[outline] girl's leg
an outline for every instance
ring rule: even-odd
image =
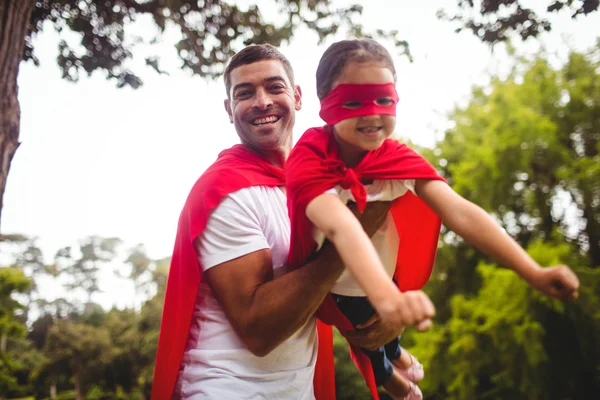
[[[383,386],[387,392],[392,398],[394,400],[422,400],[423,398],[421,391],[416,385],[405,378],[395,369],[391,376]]]
[[[421,381],[424,377],[424,372],[423,367],[413,355],[406,351],[406,349],[402,349],[398,358],[392,360],[392,362],[402,375],[408,379],[413,382],[417,382]],[[387,348],[386,353],[387,355]]]
[[[375,351],[362,350],[369,356],[376,384],[383,387],[393,399],[410,400],[418,400],[422,399],[422,395],[420,389],[406,377],[402,375],[402,371],[396,369],[393,364],[393,360],[400,358],[400,351],[399,340],[396,339]]]
[[[407,400],[413,400],[422,399],[421,393],[418,387],[413,384],[408,377],[403,376],[403,371],[396,371],[394,367],[395,362],[401,359],[399,340],[395,340],[379,349],[372,351],[361,349],[370,358],[376,383],[379,387],[381,385],[395,398]],[[340,310],[350,321],[356,328],[368,322],[375,312],[367,298],[363,297],[353,297],[331,294]],[[409,354],[405,351],[401,352]]]

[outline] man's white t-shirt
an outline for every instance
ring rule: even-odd
[[[312,319],[292,336],[263,358],[255,356],[248,350],[234,331],[225,314],[206,283],[202,281],[197,295],[205,300],[196,303],[189,337],[183,359],[178,386],[183,399],[216,399],[221,400],[238,399],[309,400],[314,399],[313,380],[317,351],[316,321]],[[228,195],[213,212],[202,235],[198,237],[195,243],[199,259],[204,271],[223,263],[261,249],[271,249],[275,277],[286,273],[290,241],[290,223],[285,195],[279,188],[249,187]]]
[[[386,220],[379,229],[371,238],[374,247],[377,252],[388,275],[391,279],[395,271],[398,253],[399,243],[399,238],[392,214],[388,213]],[[404,195],[409,191],[415,194],[415,180],[375,180],[371,185],[365,185],[368,202],[377,201],[391,201]],[[332,293],[348,296],[361,297],[365,296],[364,291],[349,271],[345,270],[338,279],[331,290]],[[350,201],[355,201],[354,197],[349,189],[344,189],[339,185],[326,192],[339,196],[341,201],[346,204]],[[319,248],[321,247],[325,239],[324,233],[315,227],[313,230],[313,237]]]

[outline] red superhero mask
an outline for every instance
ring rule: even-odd
[[[396,105],[399,99],[395,88],[395,84],[390,82],[383,84],[340,84],[333,89],[325,98],[321,100],[321,106],[320,117],[329,125],[333,125],[345,119],[356,117],[372,115],[396,115]]]

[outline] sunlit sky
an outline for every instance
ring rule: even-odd
[[[208,82],[182,70],[173,45],[179,37],[176,30],[168,30],[161,44],[151,47],[140,47],[130,67],[143,78],[144,86],[137,90],[119,89],[100,72],[82,78],[75,84],[64,81],[56,64],[58,35],[49,25],[34,41],[41,67],[22,62],[19,78],[19,98],[22,110],[20,146],[12,162],[2,215],[2,233],[19,233],[36,237],[49,261],[59,247],[71,244],[86,236],[95,235],[121,238],[127,246],[144,243],[151,257],[161,258],[171,254],[178,216],[191,186],[221,150],[239,142],[223,108],[224,86],[221,80]],[[455,25],[436,19],[436,10],[453,1],[399,1],[371,0],[365,3],[362,23],[369,29],[398,29],[401,37],[409,41],[414,58],[413,64],[401,56],[395,58],[400,98],[398,109],[397,136],[430,147],[447,126],[446,114],[458,103],[465,103],[473,84],[485,84],[490,73],[504,73],[510,64],[501,45],[493,52],[468,32],[454,33]],[[329,43],[343,38],[339,35],[318,46],[316,34],[301,30],[295,39],[281,49],[294,66],[297,82],[303,89],[303,110],[297,115],[295,140],[309,127],[320,125],[314,75],[319,58]],[[532,53],[542,43],[558,62],[564,59],[569,47],[584,50],[592,46],[600,33],[600,16],[598,12],[573,22],[567,14],[552,17],[553,31],[540,40],[518,45],[520,51]],[[109,280],[107,272],[103,286],[104,292],[94,298],[102,304],[131,305],[132,289]],[[159,75],[143,65],[143,55],[161,54],[163,67],[170,72],[169,76]],[[140,20],[131,32],[145,34],[157,29],[147,20]],[[537,0],[524,3],[543,6],[549,2]],[[274,2],[262,1],[269,6],[274,13]],[[393,54],[397,53],[389,43],[384,43]],[[47,288],[47,294],[52,298],[53,289]],[[334,1],[334,5],[344,5],[345,1]]]

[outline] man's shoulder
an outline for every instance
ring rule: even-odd
[[[264,185],[269,186],[275,186],[279,184],[279,181],[283,182],[283,170],[272,166],[264,159],[245,145],[238,144],[221,152],[213,164],[201,175],[192,188],[191,193],[199,192],[205,195],[208,194],[222,196],[247,187]]]
[[[191,189],[190,194],[200,192],[204,194],[223,191],[227,192],[246,185],[247,178],[245,174],[245,169],[243,164],[243,160],[229,156],[231,151],[236,148],[235,146],[220,153],[218,157],[200,176],[196,181]]]
[[[273,198],[278,196],[280,189],[276,187],[256,186],[249,186],[227,194],[227,197],[239,202],[256,204],[263,208],[268,208]]]
[[[278,195],[277,191],[281,190],[276,187],[258,186],[248,182],[239,185],[240,180],[246,179],[241,169],[231,168],[205,172],[197,181],[190,192],[187,202],[187,206],[194,209],[198,207],[204,208],[208,206],[209,210],[215,208],[221,203],[226,201],[229,207],[233,207],[240,206],[246,209],[254,209],[258,210],[271,207],[273,202],[273,198]],[[236,180],[239,184],[231,185],[231,180]]]
[[[232,168],[228,170],[206,171],[196,182],[190,193],[196,193],[200,192],[206,195],[211,195],[216,193],[220,193],[220,197],[230,196],[239,199],[259,199],[272,196],[279,188],[259,185],[249,182],[244,174],[243,169],[236,169]],[[231,185],[230,180],[234,179],[238,182],[243,181],[248,181],[241,184]]]

